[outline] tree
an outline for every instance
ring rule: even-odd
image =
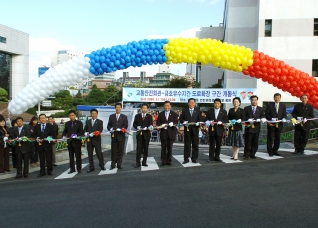
[[[207,88],[223,88],[223,86],[221,84],[217,83],[215,84],[213,84]]]
[[[95,105],[102,104],[106,101],[105,97],[106,97],[104,92],[98,89],[96,85],[94,84],[92,87],[92,89],[88,95],[86,96],[85,100],[88,104]]]
[[[8,97],[8,94],[6,90],[2,88],[0,88],[0,102],[8,102],[7,95]]]
[[[133,86],[136,88],[148,88],[148,84],[145,82],[141,80],[138,80]]]
[[[164,86],[162,87],[167,88],[186,88],[190,87],[192,83],[185,78],[183,77],[177,77],[171,80]]]
[[[108,87],[104,89],[105,98],[105,102],[109,100],[110,101],[106,103],[110,103],[114,102],[114,103],[118,102],[122,100],[122,94],[121,90],[119,90],[113,85],[112,85],[108,86]]]
[[[70,90],[62,90],[54,94],[55,98],[56,97],[52,102],[54,107],[58,109],[65,109],[63,110],[70,108],[70,106],[72,103],[73,99],[69,91]]]

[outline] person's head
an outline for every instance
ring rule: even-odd
[[[307,104],[309,98],[307,94],[302,94],[304,95],[301,95],[300,99],[304,105]]]
[[[217,97],[214,101],[214,107],[215,109],[219,109],[221,106],[221,100],[218,98]]]
[[[29,124],[32,125],[36,125],[38,122],[38,117],[35,116],[34,115],[31,119]],[[13,125],[12,124],[12,126],[13,126]]]
[[[3,127],[4,127],[6,123],[5,124],[5,119],[1,114],[0,116],[0,126]]]
[[[281,94],[279,93],[275,93],[274,95],[274,99],[275,103],[279,103],[281,99]]]
[[[148,112],[148,108],[149,108],[148,104],[144,103],[145,104],[142,104],[141,108],[143,114],[144,112],[144,114]]]
[[[48,122],[51,124],[53,124],[54,120],[55,119],[51,116],[48,117]]]
[[[62,118],[61,123],[64,123],[64,119],[63,120]]]
[[[116,114],[120,114],[122,109],[122,103],[119,102],[115,104],[115,106]]]
[[[235,107],[239,107],[241,104],[241,99],[238,97],[234,97],[232,101],[233,102],[233,106]]]
[[[11,126],[14,127],[16,127],[17,126],[16,119],[13,119],[11,122]]]
[[[163,106],[165,111],[170,111],[171,107],[171,105],[170,101],[165,101]]]
[[[23,125],[23,118],[21,117],[17,117],[16,119],[16,123],[18,127],[22,127]]]
[[[71,121],[74,121],[76,118],[76,112],[74,110],[70,110],[68,113],[68,115]]]
[[[188,106],[191,110],[192,109],[196,106],[196,102],[194,98],[189,98],[188,101]]]
[[[40,113],[39,118],[41,124],[45,124],[47,119],[45,114],[41,114]]]
[[[251,104],[253,106],[257,106],[258,104],[258,96],[254,95],[253,94],[250,98]]]
[[[90,112],[92,119],[96,119],[98,115],[98,110],[96,109],[91,109]]]

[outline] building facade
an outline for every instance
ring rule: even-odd
[[[8,93],[8,98],[11,99],[23,88],[29,83],[29,34],[8,27],[0,24],[0,87],[4,88]]]
[[[57,65],[72,59],[80,56],[84,56],[84,52],[81,52],[69,50],[58,50],[60,51],[52,52],[51,55],[51,67],[55,67]]]

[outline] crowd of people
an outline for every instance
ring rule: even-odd
[[[262,107],[258,106],[258,97],[254,95],[250,97],[251,105],[240,109],[241,101],[239,97],[233,98],[233,106],[228,112],[222,108],[221,100],[217,98],[214,102],[214,107],[205,112],[197,107],[195,99],[191,98],[188,101],[188,107],[181,110],[172,111],[170,101],[164,101],[163,111],[149,111],[149,104],[143,104],[140,111],[134,116],[133,126],[136,130],[137,147],[136,154],[136,167],[147,166],[148,149],[151,138],[154,131],[160,132],[161,154],[161,162],[159,166],[172,165],[172,147],[177,138],[184,143],[184,164],[191,162],[196,163],[199,156],[199,140],[209,144],[209,158],[206,162],[221,162],[220,153],[222,143],[232,147],[233,153],[232,159],[237,160],[239,149],[244,148],[243,159],[254,159],[258,148],[259,135],[262,123],[267,123],[267,151],[270,156],[279,156],[280,136],[283,128],[283,124],[287,122],[286,107],[281,101],[281,94],[277,93],[274,96],[274,102],[268,104],[265,113]],[[17,168],[16,178],[28,177],[30,160],[31,166],[40,165],[39,177],[46,175],[53,175],[53,169],[55,165],[55,148],[59,129],[52,116],[47,118],[45,114],[41,114],[38,118],[33,116],[28,127],[23,125],[23,118],[19,117],[14,120],[11,128],[6,126],[4,117],[0,114],[0,173],[10,172],[9,161],[9,147],[12,148],[13,167]],[[101,134],[103,130],[103,121],[98,118],[98,110],[92,109],[90,113],[92,118],[86,121],[84,126],[82,122],[76,119],[76,114],[74,110],[69,111],[69,120],[65,124],[62,140],[67,140],[69,156],[70,174],[74,172],[81,173],[82,169],[81,147],[84,139],[88,150],[89,166],[88,173],[95,170],[93,155],[94,149],[98,160],[98,164],[101,170],[105,170],[105,162],[101,147]],[[115,168],[122,169],[122,163],[128,123],[127,116],[121,113],[122,103],[115,103],[115,113],[110,115],[107,126],[111,139],[111,170]],[[308,104],[308,95],[301,95],[301,103],[295,105],[292,114],[295,126],[294,143],[295,149],[294,154],[303,154],[308,140],[310,125],[310,120],[314,118],[313,107]],[[229,133],[224,142],[225,132]]]

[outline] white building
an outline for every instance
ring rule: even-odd
[[[9,99],[11,99],[23,88],[29,83],[29,34],[8,27],[0,24],[0,79],[0,87],[4,88],[8,93]]]
[[[224,41],[233,44],[243,45],[253,50],[257,50],[277,59],[284,61],[285,63],[316,77],[318,69],[318,0],[251,0],[226,0],[225,4],[224,33]],[[259,103],[261,106],[264,102],[273,101],[273,94],[277,92],[282,94],[282,102],[299,102],[299,98],[291,96],[288,92],[285,92],[259,79],[250,78],[242,74],[229,71],[224,71],[224,88],[248,88],[250,87],[258,89]],[[232,106],[230,104],[225,106],[228,108]],[[207,85],[202,82],[201,85]]]
[[[54,67],[57,65],[69,60],[70,60],[79,56],[84,56],[84,52],[80,52],[69,50],[58,50],[60,51],[52,52],[51,55],[51,66]]]
[[[158,74],[159,73],[170,73],[170,67],[169,69],[170,66],[166,64],[159,64]]]

